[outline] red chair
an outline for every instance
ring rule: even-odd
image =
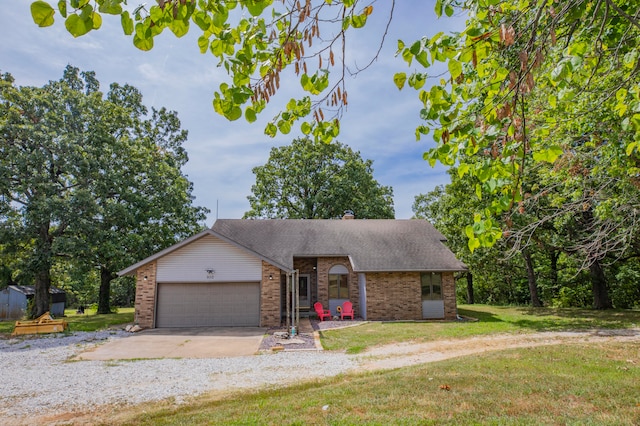
[[[349,301],[345,301],[342,306],[342,310],[340,315],[341,317],[341,321],[345,317],[350,317],[353,321],[354,317],[354,313],[352,305],[353,304]]]
[[[314,304],[314,309],[320,320],[320,321],[324,321],[324,318],[328,318],[331,319],[331,314],[329,310],[324,310],[322,305],[319,301]]]

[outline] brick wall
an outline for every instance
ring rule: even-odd
[[[144,328],[154,328],[156,288],[157,287],[156,278],[156,262],[151,262],[136,270],[136,285],[135,308],[135,323]]]
[[[413,272],[399,273],[366,273],[367,301],[367,320],[422,320],[422,307],[421,294],[420,273]],[[455,320],[457,315],[457,309],[455,293],[455,283],[453,273],[442,273],[442,285],[445,320]]]
[[[385,272],[381,273],[366,273],[367,305],[367,320],[418,320],[422,319],[422,312],[420,278],[420,273],[410,272]]]
[[[281,273],[280,269],[262,260],[262,281],[260,287],[260,327],[279,327],[281,322]],[[268,279],[271,274],[272,279]]]
[[[358,276],[352,269],[349,259],[346,257],[333,257],[329,258],[317,258],[317,300],[321,302],[326,310],[329,305],[328,275],[331,268],[336,265],[342,265],[346,267],[348,271],[348,287],[349,299],[353,305],[354,313],[356,317],[360,316],[360,302],[358,282]]]
[[[442,286],[444,303],[445,319],[448,320],[453,320],[457,319],[457,306],[454,274],[451,272],[442,273]]]

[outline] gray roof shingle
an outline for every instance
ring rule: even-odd
[[[293,257],[315,257],[348,256],[351,260],[354,271],[358,272],[393,271],[459,271],[467,269],[443,243],[445,237],[427,221],[418,219],[404,220],[375,219],[357,220],[319,220],[273,219],[257,220],[235,219],[218,219],[210,229],[216,234],[252,252],[284,269],[293,269]]]

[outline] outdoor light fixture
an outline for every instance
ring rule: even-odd
[[[273,276],[271,273],[269,276],[269,280],[273,280]]]
[[[213,279],[215,274],[215,269],[211,268],[206,268],[205,271],[207,274],[207,278],[209,279]]]
[[[144,277],[145,282],[147,279],[148,281],[148,278],[146,274]]]

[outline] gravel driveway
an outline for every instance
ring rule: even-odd
[[[53,335],[34,339],[18,339],[0,340],[0,364],[2,371],[0,386],[0,416],[3,424],[28,424],[27,416],[61,413],[98,405],[123,403],[136,404],[173,397],[178,401],[187,396],[193,396],[207,391],[287,385],[294,381],[336,375],[357,367],[357,362],[345,354],[319,351],[304,351],[269,353],[245,357],[209,359],[170,359],[123,361],[68,361],[74,356],[91,346],[109,339],[120,339],[130,334],[123,331],[102,331],[98,332],[76,332],[68,336]]]
[[[549,332],[479,336],[460,340],[435,341],[422,343],[407,342],[375,347],[360,355],[347,355],[343,353],[312,350],[284,352],[266,352],[260,355],[244,357],[207,359],[168,359],[125,361],[68,361],[74,356],[92,346],[110,339],[121,339],[129,334],[123,331],[77,332],[67,336],[54,335],[32,339],[18,339],[0,340],[0,418],[3,426],[14,424],[34,424],[34,417],[78,410],[88,410],[104,404],[138,404],[172,397],[177,401],[209,391],[282,386],[301,380],[334,376],[349,371],[394,368],[498,350],[546,345],[621,342],[640,343],[640,328],[622,330],[591,330],[571,332]]]

